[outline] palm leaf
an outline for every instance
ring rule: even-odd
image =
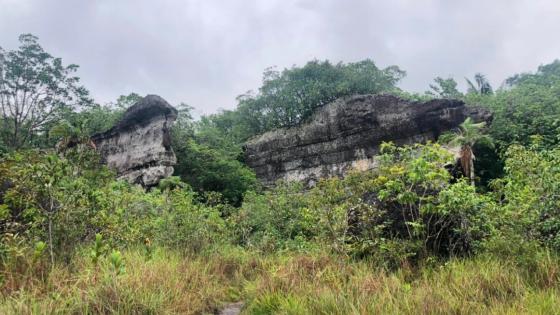
[[[479,92],[477,87],[467,78],[465,78],[466,81],[469,87],[468,88],[468,92],[477,93]]]

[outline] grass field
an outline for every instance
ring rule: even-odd
[[[436,262],[416,268],[404,266],[394,271],[387,271],[365,261],[357,261],[323,252],[265,255],[236,248],[225,247],[193,256],[186,256],[167,250],[157,249],[149,260],[141,249],[123,252],[125,270],[117,271],[107,258],[102,259],[95,265],[84,255],[77,255],[68,265],[48,269],[46,263],[36,262],[23,257],[11,263],[2,273],[0,314],[110,314],[216,314],[228,303],[243,301],[245,305],[242,314],[555,314],[560,313],[560,263],[557,257],[542,251],[528,262],[521,263],[508,259],[481,256],[469,259],[454,259],[442,264]]]

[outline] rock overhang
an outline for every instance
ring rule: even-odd
[[[293,180],[302,181],[311,186],[320,178],[334,176],[343,176],[351,169],[367,170],[375,167],[375,156],[379,151],[379,145],[385,141],[391,141],[399,145],[437,140],[441,133],[457,128],[468,116],[477,121],[491,121],[492,115],[489,111],[479,107],[469,107],[462,100],[436,99],[425,102],[409,101],[390,94],[358,95],[341,98],[318,109],[307,122],[295,127],[274,130],[252,138],[244,146],[246,163],[255,171],[257,176],[265,186],[271,186],[278,180]]]
[[[162,179],[173,174],[173,167],[176,163],[176,158],[171,146],[170,129],[178,114],[177,110],[162,98],[156,95],[148,95],[137,102],[128,109],[116,125],[106,132],[94,135],[92,139],[95,144],[103,162],[107,164],[109,168],[115,170],[120,179],[124,179],[132,183],[139,184],[146,187],[154,186]]]

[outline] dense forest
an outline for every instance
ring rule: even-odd
[[[493,313],[556,313],[560,300],[560,59],[532,71],[513,75],[494,88],[482,73],[465,79],[469,90],[460,92],[455,78],[436,77],[424,93],[408,93],[397,86],[407,73],[396,65],[380,69],[371,59],[350,63],[315,60],[283,70],[265,69],[260,87],[237,97],[237,108],[194,119],[190,104],[173,104],[180,112],[172,130],[172,146],[178,159],[174,175],[149,190],[117,180],[114,173],[101,164],[89,137],[112,127],[141,96],[132,92],[108,104],[99,104],[80,81],[78,65],[68,64],[44,51],[37,37],[24,33],[16,50],[0,50],[0,313],[191,313],[216,313],[229,303],[243,302],[243,312],[250,314]],[[244,164],[243,145],[250,138],[270,130],[295,126],[307,120],[316,109],[346,95],[388,93],[412,100],[451,98],[489,109],[494,115],[490,125],[467,120],[455,131],[441,136],[438,142],[401,146],[383,142],[377,170],[322,180],[310,190],[295,182],[280,182],[273,188],[262,188],[252,170]],[[443,147],[450,142],[461,147],[473,173],[455,179],[443,166],[454,157]]]

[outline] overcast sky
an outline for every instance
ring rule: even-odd
[[[396,65],[407,71],[407,76],[400,85],[404,90],[423,92],[435,76],[453,76],[460,82],[478,72],[485,73],[495,87],[500,85],[505,78],[517,72],[532,71],[539,65],[560,58],[560,0],[389,0],[385,1],[319,0],[224,0],[220,1],[206,0],[83,0],[0,0],[0,46],[6,49],[16,49],[18,34],[33,33],[39,37],[41,45],[54,56],[62,57],[64,62],[81,65],[78,74],[95,99],[102,103],[114,100],[119,95],[135,91],[140,94],[159,94],[173,104],[185,102],[195,107],[198,113],[212,113],[221,108],[234,108],[236,95],[259,88],[264,68],[271,66],[281,68],[304,64],[313,58],[349,62],[370,58],[380,67]]]

